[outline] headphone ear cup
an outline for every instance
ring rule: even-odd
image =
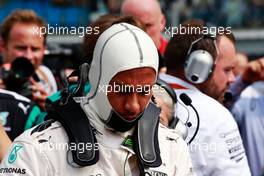
[[[173,103],[177,103],[178,99],[177,101],[177,96],[173,88],[170,87],[168,83],[158,78],[156,82],[157,85],[165,89],[165,90],[169,95],[171,98],[173,102]]]
[[[214,60],[212,56],[208,51],[204,50],[195,50],[189,54],[187,59],[185,63],[184,70],[186,79],[195,84],[197,84],[205,82],[209,77],[213,70],[214,64]]]

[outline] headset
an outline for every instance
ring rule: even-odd
[[[175,91],[174,92],[173,88],[170,87],[168,83],[158,78],[156,82],[157,85],[163,88],[164,88],[164,90],[168,93],[172,100],[174,104],[177,103],[178,99],[177,101],[177,97]]]
[[[197,84],[199,84],[205,82],[210,76],[214,69],[214,67],[216,63],[216,59],[214,59],[212,55],[207,51],[202,49],[194,50],[193,51],[193,46],[199,42],[206,38],[212,39],[214,41],[214,45],[216,49],[217,55],[218,58],[218,51],[216,43],[216,38],[217,34],[216,31],[213,32],[210,30],[213,25],[206,23],[203,27],[207,27],[208,33],[209,34],[204,34],[199,38],[192,42],[188,50],[187,56],[184,67],[184,71],[186,79],[192,83]]]
[[[174,116],[173,116],[169,123],[169,125],[168,127],[172,129],[176,129],[180,134],[184,140],[186,139],[188,135],[188,131],[189,123],[185,123],[181,121],[178,117]],[[160,79],[157,79],[156,84],[164,89],[168,94],[172,100],[173,104],[176,104],[178,102],[176,93],[175,92],[169,85],[168,83]]]

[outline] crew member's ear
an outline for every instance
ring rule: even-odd
[[[166,19],[164,15],[162,13],[160,24],[161,22],[160,29],[161,33],[165,28],[166,23]]]

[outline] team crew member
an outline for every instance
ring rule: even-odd
[[[42,116],[40,114],[41,112],[38,106],[27,98],[20,95],[14,92],[9,91],[1,89],[0,90],[0,119],[4,128],[8,135],[11,140],[13,140],[18,136],[24,132],[26,130],[42,122],[43,122]]]
[[[146,28],[146,31],[150,37],[151,37],[155,44],[159,52],[159,72],[165,73],[166,69],[164,59],[163,57],[168,41],[163,37],[161,33],[164,29],[166,24],[166,19],[163,13],[162,12],[159,2],[156,0],[126,0],[122,3],[121,8],[121,10],[122,14],[129,15],[134,17],[141,21],[142,25],[143,23]]]
[[[150,37],[140,29],[126,23],[120,23],[114,25],[101,34],[96,44],[93,58],[89,74],[89,78],[92,88],[89,94],[85,97],[72,99],[68,96],[58,104],[61,108],[68,107],[69,112],[60,111],[60,108],[56,111],[65,114],[64,120],[68,117],[69,123],[61,123],[50,120],[34,129],[26,132],[16,139],[9,153],[2,163],[0,170],[0,175],[14,175],[25,174],[30,176],[77,175],[112,175],[110,176],[131,175],[135,176],[142,175],[193,175],[189,158],[186,144],[178,134],[174,130],[170,130],[160,124],[158,118],[159,112],[156,106],[151,101],[152,94],[151,89],[137,90],[132,87],[140,88],[152,86],[155,82],[157,77],[158,61],[158,56],[156,48]],[[80,147],[72,151],[66,149],[66,148],[58,150],[49,147],[67,143],[72,139],[81,140],[86,139],[92,143],[84,143],[92,145],[92,150],[85,150],[85,153],[80,152]],[[133,90],[121,89],[118,91],[114,91],[115,86],[124,87],[130,86]],[[80,106],[80,112],[75,112],[76,105],[74,100],[81,101]],[[87,125],[90,129],[89,133],[80,133],[82,136],[74,135],[82,129],[88,130]],[[84,120],[79,116],[81,112],[84,112]],[[78,120],[86,121],[86,123],[77,123]],[[71,127],[77,124],[74,129],[65,127],[71,126]],[[71,103],[72,106],[67,107],[67,103]],[[75,114],[69,117],[67,113]],[[66,136],[70,133],[74,134]],[[86,136],[90,133],[90,137]],[[146,131],[143,129],[150,129]]]
[[[182,121],[186,121],[189,112],[189,120],[193,125],[189,128],[187,141],[191,142],[189,146],[195,172],[199,175],[212,175],[216,176],[223,175],[250,175],[247,159],[237,125],[229,111],[216,100],[221,101],[224,97],[225,90],[234,79],[232,69],[236,63],[234,58],[235,54],[235,48],[234,41],[231,34],[226,34],[218,35],[212,34],[195,33],[191,34],[176,34],[169,42],[165,55],[168,70],[167,74],[161,74],[160,78],[169,83],[175,89],[177,96],[185,92],[192,100],[192,104],[198,111],[199,119],[192,108],[188,106],[188,114],[183,106],[177,106],[177,115]],[[204,22],[199,20],[191,20],[181,24],[186,27],[194,27],[202,29],[206,26]],[[183,100],[188,104],[190,101]]]
[[[229,92],[231,93],[232,97],[227,101],[225,101],[225,105],[228,109],[232,109],[232,107],[234,104],[239,98],[241,93],[245,88],[249,86],[255,82],[264,80],[264,74],[263,70],[264,66],[264,58],[260,58],[249,62],[248,63],[245,67],[240,74],[237,75],[236,80],[235,82],[230,85]]]
[[[263,135],[264,137],[264,115],[263,111],[264,99],[264,81],[258,81],[249,86],[243,90],[238,100],[234,104],[232,109],[232,113],[235,119],[238,124],[243,141],[248,159],[249,165],[253,176],[257,176],[262,174],[264,167],[264,153],[263,149],[264,141]]]

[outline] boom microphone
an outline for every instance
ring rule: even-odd
[[[196,109],[192,104],[192,100],[191,99],[187,94],[183,93],[181,95],[180,93],[180,98],[182,101],[186,106],[190,106],[194,111],[196,115],[197,119],[197,126],[194,134],[190,140],[187,144],[190,145],[192,141],[193,141],[197,134],[199,129],[200,122],[200,118],[198,113]]]
[[[180,93],[180,98],[185,105],[190,106],[192,102],[191,98],[187,95],[188,94],[183,93],[181,95]]]

